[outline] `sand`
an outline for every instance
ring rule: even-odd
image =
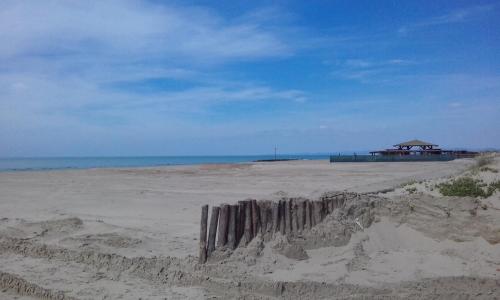
[[[500,202],[498,193],[485,200],[443,197],[429,187],[438,182],[469,172],[474,160],[465,159],[448,162],[406,163],[353,163],[331,164],[326,161],[297,161],[266,163],[137,168],[15,172],[0,172],[0,280],[0,299],[25,299],[46,297],[76,299],[168,299],[241,298],[254,299],[293,298],[361,298],[366,297],[425,298],[471,297],[489,299],[499,297],[500,283]],[[359,198],[348,203],[311,231],[299,237],[276,236],[269,243],[256,238],[246,247],[238,248],[233,254],[223,253],[200,267],[196,260],[201,204],[233,203],[246,198],[277,200],[283,197],[303,197],[314,199],[329,191],[346,191],[359,193]],[[473,176],[485,177],[488,181],[498,180],[498,173],[479,172]],[[409,193],[407,187],[415,185],[417,192]],[[498,157],[491,167],[500,169]],[[478,201],[488,209],[477,209]],[[476,216],[469,212],[476,208]]]

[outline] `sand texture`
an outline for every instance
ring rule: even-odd
[[[499,299],[500,294],[500,192],[488,198],[443,197],[434,185],[465,174],[491,183],[500,179],[499,172],[473,170],[474,160],[466,159],[448,162],[410,163],[353,163],[331,164],[326,161],[292,161],[288,162],[143,168],[17,172],[0,172],[0,299],[337,299]],[[326,197],[331,193],[346,195],[345,202],[312,229],[289,235],[257,236],[246,246],[215,251],[206,264],[198,264],[199,217],[202,205],[232,204],[247,198],[276,201],[290,197],[313,199]],[[500,170],[500,156],[490,164],[490,170]]]

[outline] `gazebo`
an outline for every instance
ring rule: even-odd
[[[372,151],[370,155],[432,155],[439,155],[443,153],[443,150],[439,148],[439,145],[419,140],[415,139],[413,140],[397,144],[393,146],[393,149],[387,149],[379,151]]]

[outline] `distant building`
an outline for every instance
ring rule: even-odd
[[[438,147],[439,145],[415,139],[410,141],[405,142],[394,145],[392,149],[388,149],[369,152],[372,156],[376,155],[387,156],[396,156],[419,155],[449,155],[453,156],[457,158],[469,157],[473,157],[477,155],[477,152],[473,152],[462,150],[444,150]]]

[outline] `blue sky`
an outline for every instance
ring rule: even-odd
[[[276,144],[281,153],[356,151],[384,148],[398,142],[418,138],[453,148],[460,147],[471,148],[500,147],[500,1],[216,1],[6,1],[0,2],[0,156],[188,155],[271,154]]]

